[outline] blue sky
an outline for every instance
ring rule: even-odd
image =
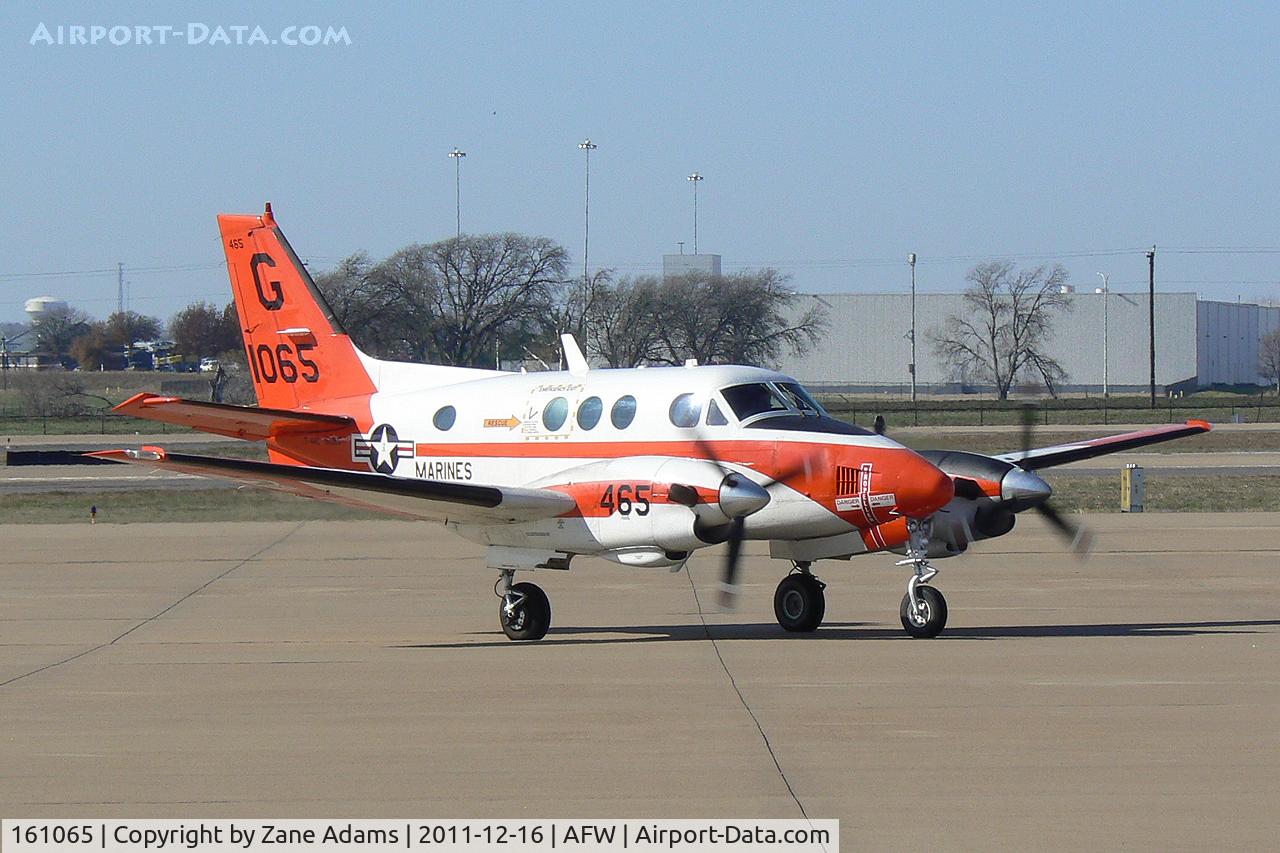
[[[1224,299],[1280,296],[1279,254],[1166,253],[1165,248],[1280,247],[1276,226],[1280,12],[1265,5],[927,4],[597,3],[413,3],[357,7],[293,2],[196,5],[5,3],[0,9],[0,177],[6,224],[0,231],[0,319],[19,319],[24,298],[51,292],[101,317],[115,307],[114,273],[32,278],[29,273],[101,270],[125,262],[133,309],[165,317],[194,298],[228,299],[214,214],[258,210],[268,198],[297,251],[318,268],[359,249],[380,257],[407,243],[448,237],[454,229],[453,146],[462,147],[462,228],[471,232],[514,230],[545,235],[564,243],[581,269],[584,137],[592,137],[591,263],[630,273],[656,271],[661,254],[692,243],[690,171],[700,170],[699,247],[722,254],[726,267],[776,265],[804,291],[883,291],[907,288],[906,252],[918,252],[921,289],[956,290],[975,259],[999,255],[1066,263],[1078,288],[1093,288],[1096,270],[1109,271],[1118,290],[1145,287],[1143,247],[1158,243],[1158,286]],[[188,24],[261,26],[272,37],[291,24],[346,27],[350,46],[31,45],[37,26]]]

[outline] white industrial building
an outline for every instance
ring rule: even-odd
[[[1155,298],[1156,376],[1158,392],[1189,390],[1217,385],[1268,384],[1259,374],[1259,343],[1262,337],[1280,327],[1280,307],[1199,300],[1195,293],[1157,293]],[[795,306],[803,311],[817,301],[826,308],[831,327],[816,347],[798,356],[783,358],[780,368],[809,386],[823,389],[902,392],[910,388],[911,294],[805,294]],[[1101,391],[1103,380],[1103,293],[1073,293],[1068,296],[1072,309],[1056,315],[1050,351],[1068,373],[1064,390]],[[1108,298],[1108,378],[1111,391],[1146,391],[1149,381],[1148,294],[1112,292]],[[922,392],[988,390],[974,377],[960,376],[935,355],[930,333],[941,328],[949,316],[966,314],[961,293],[925,293],[916,295],[918,383]]]

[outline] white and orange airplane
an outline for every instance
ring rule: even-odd
[[[937,572],[930,560],[962,554],[972,542],[1009,533],[1019,512],[1033,508],[1077,541],[1081,533],[1046,504],[1052,490],[1035,470],[1207,431],[1208,423],[1193,421],[1077,443],[991,456],[961,451],[915,452],[880,434],[831,418],[800,384],[784,374],[751,366],[696,366],[625,369],[592,369],[571,336],[562,338],[568,371],[521,373],[384,361],[368,357],[355,346],[280,230],[268,204],[263,214],[217,217],[259,407],[209,403],[142,393],[115,407],[119,413],[266,443],[270,462],[185,455],[153,447],[97,453],[120,461],[227,479],[404,518],[433,522],[485,547],[488,567],[497,571],[500,626],[512,640],[540,640],[551,626],[551,605],[538,585],[513,582],[516,571],[569,569],[575,556],[601,557],[627,567],[681,569],[696,549],[727,542],[723,595],[731,600],[743,540],[769,540],[771,556],[791,563],[774,596],[775,614],[784,630],[806,632],[817,630],[825,613],[824,585],[811,571],[814,562],[888,550],[900,554],[910,577],[900,607],[901,624],[912,637],[935,637],[947,623],[946,599],[928,582]]]

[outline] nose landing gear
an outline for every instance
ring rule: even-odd
[[[927,560],[928,545],[932,519],[907,519],[909,539],[907,545],[907,559],[898,561],[897,565],[911,565],[914,571],[900,606],[900,619],[906,632],[916,638],[934,638],[944,629],[947,619],[947,607],[944,595],[935,588],[925,584],[939,573]]]
[[[499,609],[500,624],[505,635],[512,640],[532,641],[542,639],[548,631],[551,621],[551,607],[545,592],[535,584],[525,582],[513,584],[514,571],[503,570],[495,587],[495,592],[502,600]]]
[[[819,628],[825,614],[825,584],[809,572],[810,564],[806,562],[795,562],[796,571],[783,579],[778,585],[774,598],[774,610],[778,623],[788,632],[809,633]]]

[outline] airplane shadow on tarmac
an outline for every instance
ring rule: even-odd
[[[806,642],[838,640],[911,640],[902,629],[868,623],[846,622],[827,624],[811,634],[789,634],[773,623],[724,624],[720,623],[650,626],[629,626],[553,627],[540,645],[596,645],[665,642],[706,641],[709,635],[716,640],[790,640]],[[969,627],[948,628],[934,641],[1086,637],[1181,637],[1220,634],[1262,633],[1260,629],[1280,627],[1279,619],[1219,621]],[[492,641],[485,640],[450,643],[405,644],[393,647],[411,649],[467,649],[519,645],[504,638]],[[499,631],[471,634],[477,637],[503,637]]]

